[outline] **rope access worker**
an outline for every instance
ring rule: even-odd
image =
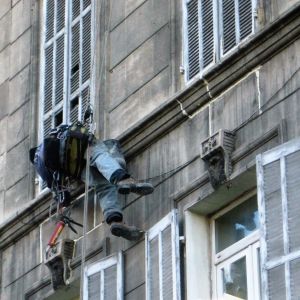
[[[106,223],[110,225],[111,234],[130,240],[137,240],[143,236],[143,232],[134,226],[128,226],[123,221],[122,204],[117,194],[128,194],[131,192],[141,195],[146,195],[153,192],[155,187],[150,183],[137,181],[131,177],[126,168],[126,163],[118,140],[108,140],[102,141],[98,140],[93,136],[87,142],[87,135],[84,126],[78,123],[75,125],[61,125],[57,128],[51,131],[50,135],[37,147],[30,149],[30,160],[33,164],[37,172],[52,190],[61,192],[61,179],[66,177],[77,180],[86,181],[86,154],[87,144],[89,143],[90,156],[89,165],[89,175],[88,182],[90,187],[94,187],[96,192],[97,198],[100,203]],[[63,193],[63,205],[67,207],[70,201],[68,191]]]

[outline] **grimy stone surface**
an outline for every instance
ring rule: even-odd
[[[10,102],[9,101],[9,82],[8,80],[4,82],[0,85],[0,120],[1,120],[7,115],[8,111],[8,107]],[[1,145],[0,147],[1,149]]]
[[[10,71],[9,73],[10,65],[10,57],[11,47],[9,46],[5,47],[0,53],[0,84],[1,84],[9,78],[9,77]]]
[[[136,92],[127,98],[128,99],[111,111],[110,116],[110,137],[115,138],[125,129],[123,128],[128,128],[133,125],[149,113],[155,109],[167,99],[169,95],[169,68],[166,68],[160,73],[156,76],[144,86]],[[119,126],[115,126],[115,120],[119,120],[118,121]]]
[[[10,59],[11,62],[15,62],[10,64],[9,73],[7,68],[6,72],[9,74],[10,78],[12,78],[20,71],[26,66],[30,63],[31,57],[30,58],[31,50],[31,30],[29,29],[23,33],[18,39],[11,44]]]
[[[126,0],[122,1],[116,0],[112,0],[110,1],[111,5],[111,24],[110,28],[112,29],[118,24],[123,21],[130,14],[142,4],[150,0]]]
[[[8,109],[10,114],[12,113],[20,107],[24,102],[28,100],[30,92],[30,65],[28,65],[12,79],[9,82],[9,92],[10,100],[8,103]]]
[[[137,91],[142,86],[153,78],[161,71],[169,65],[170,55],[170,34],[168,26],[164,27],[156,34],[128,57],[112,71],[110,81],[112,85],[111,88],[110,107],[113,108],[133,93]]]
[[[28,202],[28,176],[25,176],[24,178],[19,181],[10,188],[6,190],[5,194],[4,207],[4,211],[6,218],[7,218],[13,214],[16,210],[17,207],[19,209],[25,206]]]
[[[0,36],[0,51],[9,45],[10,41],[11,23],[11,13],[9,12],[0,19],[0,29],[1,27]]]
[[[9,13],[9,11],[11,7],[11,0],[3,0],[1,1],[0,10],[0,18],[2,18],[8,11]]]
[[[30,1],[26,0],[21,0],[12,8],[11,13],[11,30],[10,41],[12,42],[14,41],[31,26],[31,0]]]
[[[1,155],[6,151],[7,147],[7,127],[8,117],[5,117],[0,120],[0,129],[1,127],[0,134],[0,141],[1,139],[0,148],[0,155]]]
[[[7,151],[8,151],[13,147],[16,145],[26,137],[28,136],[29,132],[29,112],[30,106],[29,108],[29,103],[27,102],[12,114],[8,117],[7,136],[9,137],[7,141]]]
[[[121,61],[162,27],[169,22],[169,1],[161,1],[149,0],[137,9],[118,26],[111,32],[111,59],[110,68],[113,69],[115,65]]]
[[[28,142],[28,138],[17,145],[7,153],[7,161],[5,171],[6,175],[5,180],[5,184],[7,189],[11,187],[18,181],[24,177],[28,173],[29,169],[28,148],[29,150]]]

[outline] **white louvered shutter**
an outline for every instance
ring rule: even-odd
[[[267,152],[257,157],[257,172],[258,198],[262,229],[261,249],[262,267],[262,291],[263,299],[296,299],[300,298],[300,232],[300,203],[299,199],[300,189],[300,139],[296,139]]]
[[[201,0],[200,3],[200,41],[201,45],[200,49],[200,53],[201,69],[205,69],[208,66],[215,61],[215,54],[214,31],[214,4],[212,0]]]
[[[186,26],[187,36],[187,54],[188,80],[192,79],[194,76],[200,72],[199,48],[199,5],[198,0],[192,0],[187,2],[186,7],[186,16],[187,22]]]
[[[59,125],[63,120],[63,103],[65,99],[66,83],[66,74],[65,70],[66,66],[66,49],[67,45],[66,28],[66,7],[64,1],[54,0],[46,0],[44,13],[45,21],[44,54],[43,53],[44,60],[42,74],[43,74],[42,83],[42,123],[42,137],[46,136],[54,126]]]
[[[166,300],[177,300],[181,299],[179,266],[179,240],[177,216],[176,210],[174,210],[149,230],[146,235],[146,299],[149,300],[153,299]]]
[[[92,48],[92,5],[91,0],[73,0],[71,11],[72,21],[70,26],[71,42],[69,55],[70,59],[70,72],[69,76],[70,80],[69,101],[69,109],[70,113],[69,118],[70,123],[78,120],[82,120],[84,111],[90,101],[91,70],[92,60],[91,50]]]
[[[220,8],[221,31],[222,43],[221,56],[227,53],[237,45],[244,39],[254,32],[254,9],[253,0],[222,0]]]
[[[83,300],[121,300],[124,298],[123,277],[123,255],[121,251],[118,254],[107,257],[98,262],[86,267],[84,275],[84,285]]]

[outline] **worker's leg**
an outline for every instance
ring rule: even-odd
[[[90,165],[97,168],[102,175],[111,183],[117,185],[119,193],[123,194],[127,194],[133,192],[142,195],[146,195],[152,193],[154,189],[152,184],[144,182],[139,182],[134,179],[127,173],[126,168],[126,163],[123,155],[118,141],[114,140],[109,140],[105,141],[98,141],[93,144],[91,148],[91,158]]]
[[[100,204],[106,223],[110,225],[110,229],[112,234],[119,237],[122,237],[129,240],[138,240],[143,236],[143,232],[134,226],[129,226],[123,223],[122,200],[117,190],[117,186],[112,184],[108,181],[100,174],[96,168],[92,167],[91,166],[90,171],[89,185],[95,187],[96,191],[97,198]],[[85,180],[85,175],[83,175],[81,179]]]
[[[91,156],[90,165],[97,168],[102,175],[110,182],[114,184],[123,179],[130,177],[126,170],[126,165],[124,157],[120,149],[119,143],[115,140],[109,140],[105,141],[98,141],[94,143],[91,147]]]

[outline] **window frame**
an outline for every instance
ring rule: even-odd
[[[101,272],[100,289],[100,300],[103,300],[104,288],[104,278],[103,274],[104,270],[109,268],[115,265],[117,266],[117,300],[124,300],[124,261],[123,252],[119,250],[119,252],[110,256],[104,258],[97,262],[90,265],[86,266],[84,271],[83,294],[83,300],[88,300],[88,277],[100,272]]]
[[[66,124],[70,122],[71,111],[70,110],[71,102],[76,96],[80,96],[81,92],[89,86],[89,102],[93,104],[95,69],[93,65],[95,63],[94,59],[95,43],[95,28],[96,24],[95,19],[95,9],[96,5],[94,0],[91,0],[91,4],[83,10],[81,10],[79,15],[72,21],[72,1],[67,1],[65,4],[65,23],[63,29],[62,29],[50,39],[46,42],[47,22],[47,4],[49,0],[43,0],[42,7],[43,5],[41,23],[41,45],[40,56],[41,60],[40,65],[39,108],[38,127],[39,125],[38,136],[38,140],[40,141],[45,137],[44,123],[50,116],[51,120],[51,128],[56,127],[53,123],[56,113],[62,112],[62,123]],[[71,46],[72,32],[72,25],[78,22],[80,23],[80,31],[82,34],[83,18],[91,11],[91,21],[90,25],[91,35],[91,44],[90,73],[89,79],[78,87],[75,92],[71,94],[71,68],[72,50]],[[56,68],[55,64],[56,60],[56,45],[58,37],[62,36],[64,35],[64,76],[63,99],[60,103],[55,104],[55,90]],[[46,76],[45,77],[46,59],[45,51],[52,42],[54,40],[53,44],[55,48],[52,70],[53,75],[52,90],[52,108],[46,113],[44,113],[45,99],[44,89]],[[84,40],[81,35],[79,39],[80,55],[80,64],[82,64],[82,45]],[[54,28],[56,28],[57,18],[57,12],[56,7],[59,0],[55,0],[54,23]],[[81,120],[83,107],[78,107],[78,116]],[[83,68],[79,68],[80,76]],[[80,0],[80,4],[83,5],[83,0]],[[81,81],[81,76],[79,80]]]
[[[182,21],[183,44],[183,53],[182,57],[184,72],[185,81],[187,84],[194,80],[198,78],[202,78],[204,73],[218,63],[222,62],[222,60],[226,58],[236,51],[240,44],[246,41],[254,34],[255,34],[257,25],[256,24],[257,10],[258,0],[251,0],[252,12],[252,29],[251,33],[244,38],[240,40],[240,30],[239,21],[238,4],[240,0],[234,0],[235,4],[235,23],[237,24],[237,28],[235,29],[236,41],[236,45],[229,50],[224,54],[223,40],[222,3],[218,0],[212,0],[213,10],[213,41],[214,45],[213,54],[214,57],[212,62],[207,65],[208,66],[203,67],[203,60],[201,56],[201,52],[203,47],[203,41],[201,37],[201,19],[201,0],[197,0],[198,2],[198,27],[199,61],[199,72],[194,75],[193,77],[189,78],[189,71],[190,67],[188,59],[188,55],[189,51],[188,47],[189,43],[188,38],[188,24],[187,26],[188,14],[187,5],[191,0],[182,0],[183,22]]]
[[[247,236],[221,251],[217,253],[215,240],[216,236],[215,224],[215,220],[251,198],[256,195],[256,189],[221,210],[211,217],[210,222],[211,249],[212,269],[212,277],[213,299],[221,299],[219,296],[222,290],[221,270],[223,266],[227,265],[243,257],[246,257],[247,287],[247,293],[250,299],[260,299],[260,280],[261,276],[260,274],[261,270],[259,266],[260,260],[257,249],[260,249],[260,227]],[[256,265],[257,272],[255,274],[254,269]],[[253,274],[250,276],[247,274]]]

